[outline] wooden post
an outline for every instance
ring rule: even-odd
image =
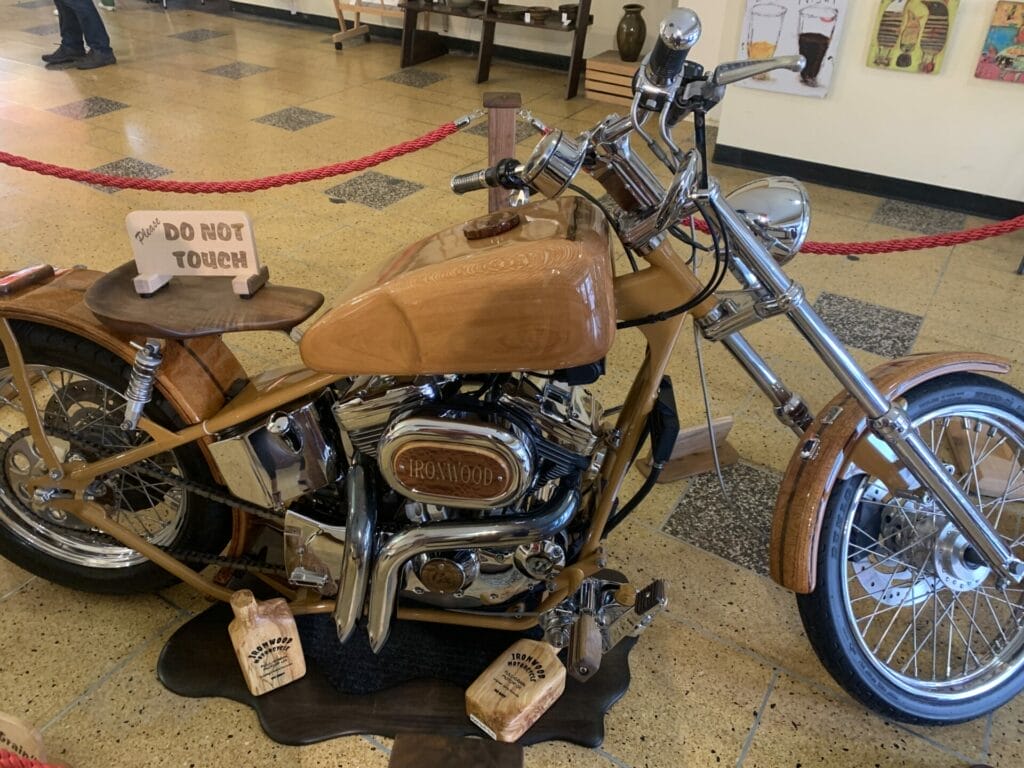
[[[493,166],[500,160],[515,156],[516,116],[522,105],[521,94],[514,92],[489,92],[484,94],[483,105],[488,111],[488,151],[489,165]],[[491,189],[488,194],[489,212],[508,207],[510,191],[500,189]]]

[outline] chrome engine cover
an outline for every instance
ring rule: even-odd
[[[320,424],[315,400],[293,410],[275,412],[255,426],[247,425],[236,434],[226,436],[210,444],[209,451],[226,483],[234,495],[261,506],[278,508],[305,494],[327,486],[338,478],[337,456],[334,447],[327,441]]]
[[[378,457],[381,474],[394,490],[406,497],[423,503],[458,508],[484,510],[509,506],[520,500],[533,483],[534,467],[531,441],[528,436],[519,434],[511,425],[487,422],[474,418],[447,419],[432,415],[413,414],[395,420],[388,426],[380,440]]]

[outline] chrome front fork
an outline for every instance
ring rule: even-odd
[[[840,341],[805,300],[800,286],[787,276],[738,214],[723,197],[717,184],[713,181],[707,193],[729,235],[733,250],[734,272],[756,298],[756,306],[736,308],[736,315],[714,318],[705,323],[705,335],[721,340],[776,405],[776,413],[799,434],[798,427],[809,425],[809,415],[799,398],[787,405],[796,415],[788,423],[779,409],[787,407],[784,397],[790,393],[738,332],[743,324],[729,319],[744,311],[750,318],[748,325],[765,316],[766,307],[774,313],[786,314],[847,391],[855,398],[869,418],[872,429],[890,447],[918,481],[947,511],[958,528],[1002,579],[1020,582],[1024,577],[1024,562],[1014,556],[988,522],[975,508],[913,426],[904,410],[887,399],[852,358]]]

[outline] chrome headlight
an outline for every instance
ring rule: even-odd
[[[568,137],[560,130],[554,130],[541,139],[526,164],[521,177],[529,185],[547,197],[553,199],[562,193],[580,170],[586,153],[586,142],[581,144]]]
[[[790,177],[776,176],[753,181],[734,190],[726,198],[730,204],[750,225],[753,231],[759,236],[780,265],[787,263],[798,253],[807,236],[810,220],[810,205],[806,190],[800,182]]]

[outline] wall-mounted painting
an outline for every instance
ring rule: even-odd
[[[881,0],[874,30],[874,35],[867,62],[868,66],[924,74],[935,74],[940,70],[952,26],[959,4],[959,0]]]
[[[848,0],[777,0],[773,2],[747,0],[739,54],[740,58],[761,59],[801,53],[808,61],[802,73],[779,70],[739,83],[745,87],[820,98],[827,95],[835,65],[835,58],[843,24],[847,13]]]
[[[1011,2],[1001,1],[996,4],[993,20],[985,41],[975,74],[979,78],[1024,83],[1024,2]]]

